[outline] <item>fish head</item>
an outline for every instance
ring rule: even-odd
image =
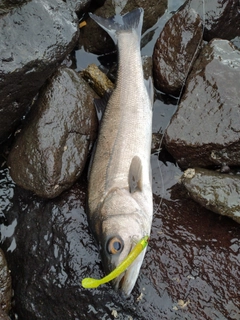
[[[130,195],[128,191],[121,189],[113,192],[106,198],[102,207],[101,214],[103,218],[101,228],[101,233],[98,237],[103,265],[106,273],[107,274],[116,269],[119,265],[129,254],[139,240],[150,233],[151,223],[147,223],[144,219],[144,215],[141,207],[137,201]],[[115,279],[112,282],[114,288],[126,295],[130,294],[137,280],[146,250],[144,249],[128,268]]]

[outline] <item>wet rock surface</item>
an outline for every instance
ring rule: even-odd
[[[91,2],[91,0],[66,0],[66,2],[69,8],[76,12],[77,13],[81,12],[86,11],[86,10],[89,6]]]
[[[116,50],[115,46],[109,35],[89,17],[86,19],[87,25],[82,30],[82,31],[79,43],[79,47],[84,47],[87,51],[98,54],[107,53]],[[135,0],[133,1],[128,1],[125,6],[121,12],[123,14],[133,10],[134,8],[141,7],[144,9],[143,33],[148,29],[154,25],[157,21],[164,13],[167,7],[167,0],[162,0],[157,2],[153,0],[149,0],[147,3],[141,0]],[[103,6],[99,8],[94,12],[95,14],[105,18],[115,16],[115,9],[112,0],[106,0]],[[122,7],[120,3],[118,3],[116,11],[119,13]]]
[[[206,208],[212,211],[222,215],[227,216],[240,223],[240,203],[239,199],[240,189],[240,175],[234,175],[226,174],[210,170],[196,168],[194,169],[187,169],[182,176],[181,181],[187,190],[191,198]]]
[[[0,36],[1,40],[0,47],[0,115],[0,142],[4,140],[7,136],[15,127],[16,123],[26,112],[30,106],[34,97],[47,78],[51,75],[61,61],[73,48],[78,37],[78,29],[76,15],[67,8],[65,3],[55,0],[51,1],[45,0],[41,1],[33,0],[19,4],[11,3],[11,7],[7,6],[7,13],[0,15]]]
[[[201,19],[195,10],[187,8],[181,10],[172,16],[168,21],[164,27],[155,45],[153,55],[153,68],[154,84],[157,89],[169,94],[177,96],[182,89],[187,75],[188,75],[190,68],[198,54],[199,53],[203,29]]]
[[[175,179],[171,179],[172,188],[166,179],[172,170],[177,174],[177,168],[169,163],[161,166],[162,172],[168,175],[164,177],[164,186],[169,190],[160,206],[159,186],[159,169],[156,156],[153,156],[154,192],[155,212],[150,243],[142,269],[132,295],[126,299],[114,292],[109,284],[90,290],[83,289],[80,284],[81,279],[89,275],[100,279],[103,275],[98,250],[89,230],[85,212],[86,190],[86,177],[59,198],[47,201],[37,197],[17,187],[12,200],[12,206],[5,217],[5,225],[10,230],[14,225],[14,232],[4,239],[4,248],[7,252],[7,257],[13,278],[14,296],[14,311],[20,319],[28,320],[47,319],[114,319],[113,314],[117,314],[120,320],[131,319],[144,320],[149,319],[149,313],[152,320],[165,319],[239,319],[240,305],[238,290],[240,283],[238,275],[240,264],[239,255],[240,235],[240,226],[230,219],[218,216],[201,207],[195,202],[186,197]]]
[[[9,167],[11,168],[11,175],[16,183],[26,189],[30,190],[43,197],[52,198],[58,195],[64,190],[68,189],[78,178],[82,172],[88,157],[89,152],[96,137],[97,127],[97,121],[93,98],[97,96],[88,85],[75,71],[68,68],[60,68],[56,74],[51,78],[43,89],[31,113],[23,130],[19,135],[10,153],[8,160]]]
[[[85,171],[75,185],[55,199],[45,200],[15,186],[9,174],[9,170],[4,166],[6,159],[0,161],[0,231],[1,245],[6,255],[12,275],[14,295],[11,318],[22,320],[110,319],[135,320],[183,319],[205,319],[239,320],[240,314],[239,288],[240,248],[240,226],[234,220],[213,213],[192,200],[184,187],[178,183],[182,173],[170,154],[159,145],[166,126],[176,107],[171,96],[162,101],[158,92],[154,110],[154,137],[159,136],[154,142],[153,150],[157,153],[152,155],[154,205],[154,217],[149,246],[137,283],[131,296],[127,298],[120,296],[107,284],[95,290],[84,290],[79,283],[85,276],[104,277],[98,251],[88,226],[85,210],[87,185]],[[212,155],[212,163],[221,165],[223,170],[228,167],[225,160],[230,156],[222,149],[217,149]],[[0,145],[0,155],[8,156],[2,145]],[[160,32],[155,35],[152,29],[151,38],[156,40]],[[192,134],[199,128],[197,123]],[[87,52],[84,59],[90,60]],[[95,39],[100,42],[99,37],[96,33]],[[236,159],[239,149],[235,148]],[[216,162],[220,154],[222,158]],[[148,7],[150,2],[144,2]],[[236,97],[236,92],[231,93]]]
[[[165,135],[165,144],[168,150],[183,168],[198,166],[207,166],[215,164],[220,165],[224,163],[230,166],[236,166],[240,164],[239,158],[240,142],[240,128],[239,117],[240,107],[239,102],[240,82],[238,81],[240,69],[240,51],[235,48],[229,41],[225,40],[215,39],[204,47],[194,65],[192,71],[187,80],[185,92],[176,113],[173,117]]]
[[[220,38],[224,39],[231,40],[240,35],[240,30],[239,7],[239,1],[237,0],[226,1],[224,0],[203,1],[195,0],[191,0],[186,2],[186,7],[195,9],[204,20],[204,40],[209,41],[215,38]]]
[[[95,64],[90,64],[86,69],[81,72],[82,77],[83,77],[94,90],[100,97],[102,97],[107,93],[105,92],[110,92],[114,90],[114,85],[111,81],[106,75],[106,74],[101,71]]]
[[[0,248],[0,319],[2,320],[9,319],[7,315],[9,312],[11,308],[12,289],[11,286],[11,278],[6,259],[4,255],[4,253]]]

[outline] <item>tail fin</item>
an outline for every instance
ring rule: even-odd
[[[122,16],[118,14],[111,18],[105,19],[101,17],[94,15],[96,14],[89,13],[90,17],[104,29],[111,37],[115,43],[116,45],[117,43],[118,34],[122,31],[131,31],[131,32],[135,31],[137,34],[139,38],[139,43],[141,38],[141,33],[143,21],[143,15],[144,11],[142,8],[138,8]]]

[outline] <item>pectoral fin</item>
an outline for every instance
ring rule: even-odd
[[[129,185],[129,189],[130,193],[133,193],[137,191],[142,191],[142,164],[141,159],[137,156],[135,156],[132,160],[129,170],[129,175],[128,179]]]

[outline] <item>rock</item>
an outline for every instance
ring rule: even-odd
[[[109,309],[105,305],[109,300],[113,306],[119,306],[124,319],[128,318],[128,312],[123,310],[119,301],[119,295],[107,284],[104,291],[102,288],[91,290],[86,290],[81,285],[81,280],[87,276],[102,277],[100,263],[99,252],[90,233],[86,215],[84,211],[86,200],[86,176],[81,182],[54,200],[44,200],[34,197],[24,190],[17,189],[13,200],[20,204],[17,213],[18,224],[15,230],[14,237],[17,247],[8,257],[12,273],[15,277],[14,288],[15,311],[21,319],[29,319],[33,320],[44,319],[56,319],[60,320],[73,319],[102,319]],[[88,311],[95,305],[96,293],[98,296],[97,300],[104,301],[103,308],[98,308],[98,317],[93,313]]]
[[[195,168],[197,169],[187,169],[181,178],[181,181],[185,187],[188,191],[190,197],[197,202],[206,208],[212,211],[221,215],[230,217],[237,222],[240,223],[240,204],[239,200],[240,196],[240,176],[236,175],[225,174],[214,171],[203,169]]]
[[[6,253],[13,282],[14,297],[13,312],[17,314],[19,320],[66,320],[70,319],[79,320],[85,319],[89,320],[112,319],[112,310],[117,310],[119,320],[207,319],[229,319],[229,311],[233,320],[238,318],[240,308],[239,293],[240,280],[239,275],[240,262],[239,255],[240,225],[225,217],[220,220],[218,216],[187,197],[184,189],[181,193],[173,192],[180,170],[167,160],[165,165],[156,161],[158,157],[154,155],[152,159],[153,175],[153,187],[155,211],[151,234],[151,238],[138,280],[132,294],[126,299],[114,291],[109,283],[92,290],[83,289],[79,283],[85,277],[103,278],[103,273],[98,250],[89,229],[85,212],[87,182],[85,174],[71,189],[54,199],[41,199],[18,187],[7,194],[7,185],[3,186],[3,181],[10,183],[7,171],[0,168],[0,193],[11,204],[3,212],[4,223],[1,224],[1,235],[4,239],[3,247]],[[191,303],[182,309],[178,303],[180,298]],[[159,165],[161,166],[162,179],[159,175]],[[177,184],[177,188],[185,189],[181,184]],[[162,199],[163,187],[167,189]]]
[[[159,151],[161,148],[161,144],[163,137],[164,136],[160,133],[153,133],[152,136],[151,151],[151,153],[159,152]]]
[[[199,52],[202,38],[202,25],[200,16],[192,9],[185,8],[185,9],[179,11],[170,18],[164,27],[155,45],[153,55],[153,71],[155,87],[159,90],[176,96],[180,94],[181,91],[187,76],[192,65]]]
[[[215,164],[220,165],[224,164],[230,166],[235,166],[240,165],[240,126],[239,117],[240,107],[239,100],[240,84],[239,80],[240,64],[240,51],[235,48],[229,41],[225,40],[215,39],[205,46],[195,63],[192,71],[187,80],[185,91],[177,111],[173,117],[166,131],[165,138],[165,143],[166,147],[182,168],[195,167],[197,166],[204,167]]]
[[[0,308],[0,320],[11,320],[7,314],[3,311],[1,307]]]
[[[74,12],[79,13],[79,12],[86,11],[86,10],[89,6],[91,2],[91,0],[66,0],[66,2],[69,8],[73,10]]]
[[[63,1],[53,0],[33,1],[27,1],[20,6],[17,4],[14,9],[7,7],[8,12],[0,17],[0,55],[1,59],[0,68],[0,141],[1,143],[15,127],[17,122],[26,112],[32,103],[34,97],[47,78],[52,74],[58,65],[73,48],[78,37],[78,27],[76,14],[69,10]]]
[[[50,79],[42,91],[36,103],[33,107],[32,111],[25,127],[18,137],[9,155],[8,162],[13,180],[19,185],[24,188],[32,191],[38,195],[44,197],[51,198],[55,197],[68,188],[78,179],[84,168],[89,152],[96,137],[97,125],[97,120],[93,100],[94,96],[97,97],[85,81],[73,70],[66,68],[60,68],[56,74]]]
[[[90,64],[86,69],[81,72],[82,77],[86,80],[96,93],[101,97],[103,97],[106,92],[110,92],[114,89],[114,85],[111,80],[107,77],[107,75],[100,70],[95,64]]]
[[[86,19],[87,24],[81,31],[81,36],[79,39],[79,49],[83,46],[85,50],[97,54],[108,53],[115,50],[115,46],[109,35],[99,26],[90,18]],[[143,33],[157,22],[158,18],[163,15],[167,7],[167,0],[162,0],[157,2],[152,0],[145,2],[141,0],[135,0],[131,1],[128,1],[121,13],[122,15],[138,7],[142,7],[144,10]],[[105,18],[110,17],[115,15],[115,8],[112,0],[106,0],[103,6],[98,9],[94,12],[97,15]],[[120,9],[118,6],[116,10],[117,10]]]
[[[12,289],[11,286],[11,277],[3,251],[0,248],[0,319],[2,320],[9,319],[7,315],[9,312],[11,308]]]
[[[187,1],[186,5],[188,8],[192,8],[196,10],[202,18],[204,22],[204,40],[209,41],[215,38],[220,38],[224,39],[231,40],[240,35],[240,30],[239,7],[239,1],[237,0],[225,1],[227,0],[215,0],[209,1],[195,0]]]
[[[144,77],[147,81],[149,78],[149,77],[153,78],[153,74],[152,69],[153,69],[152,64],[152,57],[146,56],[142,56],[142,62]]]

